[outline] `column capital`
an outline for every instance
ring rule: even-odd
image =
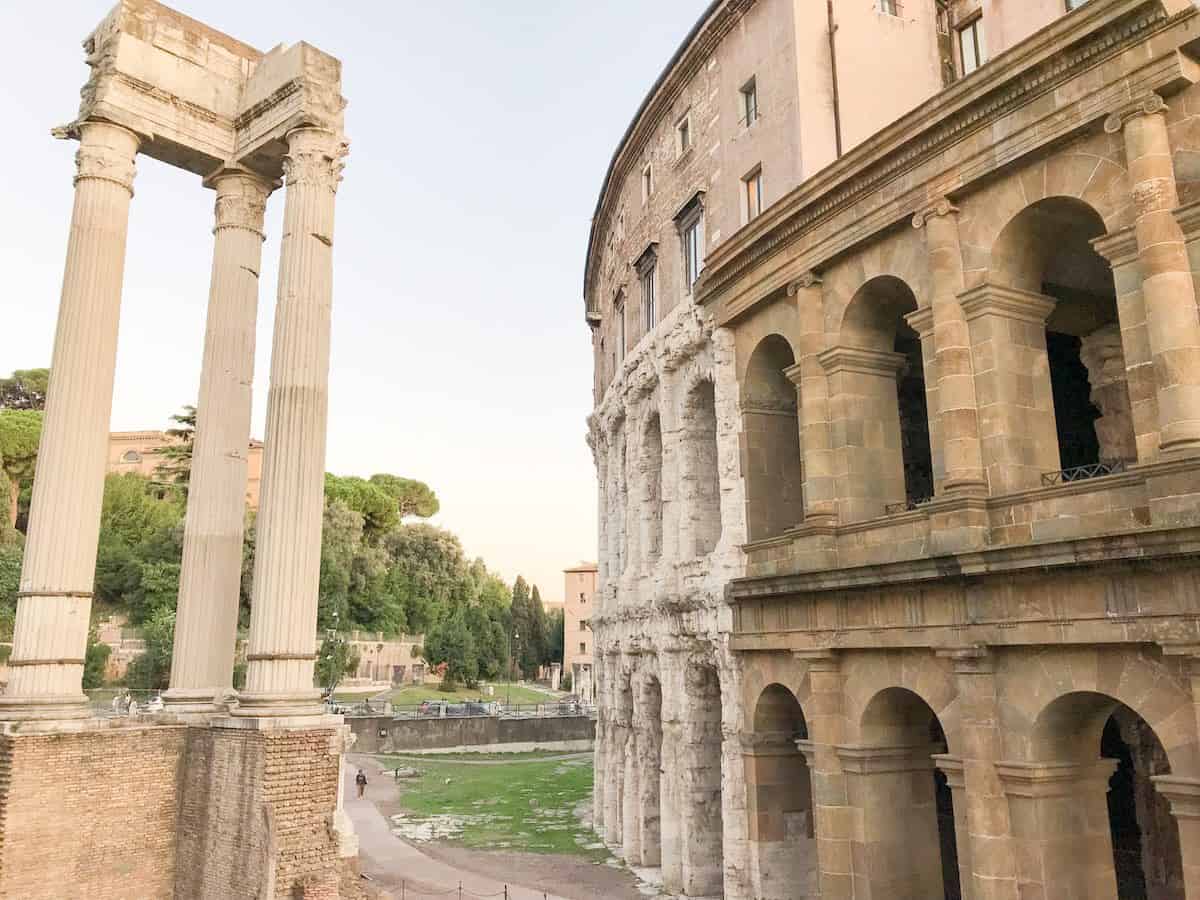
[[[1200,779],[1187,778],[1170,775],[1151,776],[1151,780],[1159,794],[1169,801],[1172,814],[1177,819],[1191,819],[1200,821]]]
[[[251,231],[265,239],[263,224],[268,195],[281,185],[279,181],[272,181],[239,169],[222,169],[206,178],[203,183],[216,191],[214,213],[215,223],[213,232],[226,228],[239,228]]]
[[[941,197],[931,202],[924,207],[919,209],[914,213],[911,221],[914,228],[919,229],[923,228],[928,221],[933,218],[948,216],[957,216],[959,209],[948,197]]]
[[[888,774],[925,771],[932,772],[934,765],[934,745],[906,746],[889,746],[839,745],[835,750],[844,770],[848,773],[861,775]]]
[[[1106,784],[1117,768],[1117,760],[1100,759],[1092,763],[1056,762],[996,762],[995,768],[1006,796],[1037,798],[1074,796],[1079,785],[1088,782],[1098,782]]]
[[[796,738],[790,733],[779,731],[767,732],[738,732],[737,737],[744,757],[788,757],[793,756],[797,753]]]
[[[969,321],[990,315],[1044,326],[1046,320],[1055,307],[1056,300],[1044,295],[1016,288],[985,283],[964,292],[958,297],[965,317]]]
[[[1136,262],[1138,257],[1138,247],[1135,229],[1131,226],[1091,240],[1090,244],[1096,252],[1107,260],[1114,268]]]
[[[949,648],[936,651],[935,655],[939,658],[948,659],[952,661],[954,672],[958,674],[974,675],[979,674],[994,674],[995,668],[995,659],[989,648],[981,645],[967,647]]]
[[[1167,106],[1162,96],[1153,92],[1148,93],[1121,105],[1104,120],[1104,132],[1111,134],[1119,133],[1130,120],[1145,115],[1152,115],[1165,114]]]
[[[841,657],[837,650],[820,648],[822,649],[792,650],[792,656],[796,661],[806,663],[810,672],[831,672],[835,673],[840,671]]]
[[[136,173],[135,157],[142,140],[137,134],[121,126],[105,122],[83,122],[78,127],[80,144],[76,154],[76,174],[72,182],[76,185],[85,180],[107,181],[122,187],[133,196],[133,184]]]
[[[934,330],[934,312],[932,304],[918,309],[913,312],[904,315],[905,322],[922,338],[932,334]]]
[[[829,376],[845,372],[881,376],[896,376],[908,360],[904,354],[883,350],[875,350],[844,346],[837,346],[818,354],[818,361]]]
[[[344,157],[349,153],[349,143],[340,135],[327,129],[312,127],[303,127],[289,131],[286,138],[288,149],[283,161],[284,180],[286,185],[305,184],[320,187],[336,192],[344,165]]]
[[[932,758],[937,769],[946,776],[948,786],[953,790],[965,789],[965,770],[963,761],[961,757],[948,754],[934,754]]]
[[[787,296],[794,297],[802,290],[810,289],[814,287],[820,287],[823,283],[820,275],[814,271],[808,271],[787,284],[786,291]]]

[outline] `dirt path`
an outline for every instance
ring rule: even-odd
[[[372,757],[351,753],[344,766],[345,806],[359,836],[361,869],[375,885],[390,893],[395,900],[431,900],[438,897],[456,898],[455,890],[461,882],[464,900],[475,897],[502,898],[507,884],[509,900],[643,900],[630,872],[570,856],[495,852],[425,844],[418,847],[392,835],[387,817],[400,809],[399,790],[391,775]],[[358,766],[362,766],[370,779],[367,798],[359,799],[353,781]]]

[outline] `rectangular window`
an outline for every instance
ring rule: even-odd
[[[1067,11],[1072,11],[1081,7],[1088,1],[1086,0],[1066,0]]]
[[[690,126],[690,111],[676,124],[677,144],[677,155],[681,157],[691,149],[692,144]]]
[[[642,171],[642,200],[644,205],[651,196],[653,189],[653,179],[652,164],[647,163]]]
[[[751,126],[758,120],[758,108],[756,82],[756,78],[751,78],[741,89],[743,121],[747,128]]]
[[[652,330],[657,321],[656,312],[655,281],[656,266],[652,263],[640,273],[640,278],[642,297],[643,319],[643,331],[647,333]]]
[[[703,264],[702,215],[697,215],[694,220],[685,225],[681,234],[684,259],[685,284],[689,295],[698,278]]]
[[[579,625],[579,631],[583,632],[587,630],[586,621],[584,620],[580,620]]]
[[[986,53],[982,17],[980,16],[958,29],[958,37],[962,75],[967,76],[986,62]]]
[[[746,222],[753,220],[763,211],[763,193],[762,170],[758,167],[743,179],[743,191],[744,195],[743,210]]]
[[[582,653],[586,653],[586,643],[582,642],[579,645],[579,652]]]
[[[625,309],[623,298],[619,298],[614,307],[614,313],[616,320],[617,334],[616,363],[623,362],[627,349],[626,332]]]
[[[893,16],[900,16],[900,4],[899,0],[878,0],[878,8],[880,12]]]

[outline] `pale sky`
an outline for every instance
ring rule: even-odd
[[[582,271],[590,217],[608,160],[642,97],[708,0],[378,2],[311,0],[180,0],[170,5],[259,49],[303,39],[341,59],[351,151],[337,202],[328,470],[342,475],[388,472],[427,481],[443,505],[435,522],[458,533],[469,556],[480,556],[510,580],[520,573],[540,586],[545,600],[562,600],[562,568],[596,556],[596,490],[584,419],[591,408],[591,357],[581,298]],[[73,143],[53,140],[49,129],[74,119],[88,70],[79,43],[112,6],[105,0],[53,0],[39,4],[0,2],[0,29],[9,37],[0,64],[3,178],[0,182],[0,372],[49,365],[72,200]],[[196,177],[141,157],[131,213],[112,424],[114,430],[166,427],[169,415],[197,396],[211,257],[213,196]],[[263,436],[283,191],[270,199],[263,259],[253,434]]]

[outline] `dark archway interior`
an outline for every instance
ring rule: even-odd
[[[952,792],[946,775],[939,769],[934,769],[936,805],[944,891],[946,900],[962,900],[961,880],[959,867]],[[935,715],[930,722],[930,740],[937,752],[943,754],[948,751],[948,744],[943,730]]]
[[[645,514],[647,519],[645,552],[649,561],[654,562],[661,558],[663,533],[662,528],[663,507],[662,486],[663,443],[660,416],[656,413],[648,421],[644,435],[643,448],[643,470],[645,497]]]
[[[906,495],[907,504],[914,505],[932,497],[934,493],[933,472],[924,363],[920,339],[906,323],[900,322],[893,349],[905,357],[905,363],[897,378],[897,390]]]
[[[796,388],[784,372],[796,363],[789,343],[781,335],[768,335],[756,347],[749,360],[743,388],[743,470],[746,474],[748,531],[751,540],[761,540],[777,536],[801,523],[803,519],[803,478]]]
[[[722,531],[720,504],[719,466],[714,382],[704,379],[689,394],[686,421],[692,437],[687,443],[690,460],[689,470],[694,484],[695,494],[691,501],[695,509],[694,556],[698,558],[711,553],[718,544]]]
[[[1118,761],[1107,798],[1119,900],[1185,900],[1179,834],[1168,803],[1154,788],[1150,777],[1170,772],[1165,752],[1148,724],[1129,708],[1122,705],[1107,719],[1101,738],[1101,756]]]

